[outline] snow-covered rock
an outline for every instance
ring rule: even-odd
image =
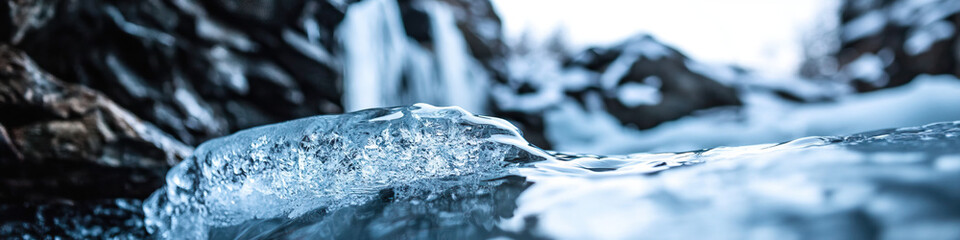
[[[907,83],[922,74],[951,74],[960,76],[960,60],[959,38],[957,33],[960,21],[960,2],[951,0],[914,1],[908,0],[887,1],[873,0],[850,0],[843,3],[841,10],[840,49],[836,54],[841,72],[840,78],[850,80],[859,91],[870,91],[888,87],[896,87]]]
[[[541,146],[549,148],[558,141],[548,129],[555,128],[547,120],[549,116],[570,106],[613,116],[621,125],[639,129],[647,129],[691,114],[695,111],[721,106],[736,106],[742,104],[733,86],[721,83],[732,81],[724,79],[690,66],[689,62],[697,62],[688,58],[678,51],[656,40],[652,36],[641,34],[626,40],[616,46],[591,48],[570,56],[565,54],[536,50],[526,53],[518,53],[508,58],[509,73],[508,82],[494,86],[492,92],[496,105],[496,113],[516,122],[530,135],[534,135],[531,141]],[[544,136],[545,140],[540,140],[537,135]]]

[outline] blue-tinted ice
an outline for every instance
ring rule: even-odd
[[[358,205],[377,198],[382,190],[391,189],[393,197],[399,198],[442,191],[453,186],[466,184],[507,175],[512,166],[544,158],[546,154],[527,143],[515,127],[501,119],[473,115],[457,107],[440,108],[424,104],[414,106],[366,110],[341,115],[312,117],[245,130],[229,136],[209,141],[199,146],[193,156],[179,164],[168,173],[165,187],[152,195],[144,205],[148,231],[166,238],[198,238],[207,234],[210,228],[228,226],[248,220],[281,217],[296,217],[306,212],[320,208],[332,211],[345,206]]]

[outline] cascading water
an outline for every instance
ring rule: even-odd
[[[375,107],[408,105],[420,102],[442,105],[455,105],[474,112],[486,112],[486,89],[490,83],[486,71],[469,52],[462,34],[456,25],[452,10],[444,2],[425,1],[413,3],[429,16],[432,39],[432,46],[425,46],[407,36],[397,2],[388,0],[372,0],[352,4],[337,31],[343,50],[344,68],[344,103],[346,110],[351,111]]]

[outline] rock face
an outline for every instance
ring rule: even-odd
[[[341,112],[340,64],[333,54],[337,48],[331,31],[341,21],[346,3],[338,1],[238,1],[146,1],[122,2],[98,1],[10,1],[5,21],[12,26],[4,40],[25,51],[43,68],[67,82],[78,83],[100,91],[138,116],[155,124],[188,144],[193,144],[240,129],[304,116]]]
[[[145,197],[151,189],[160,186],[164,170],[191,154],[192,148],[165,134],[149,123],[142,121],[97,92],[86,87],[64,83],[42,70],[22,52],[5,45],[0,45],[0,113],[0,134],[0,160],[3,192],[0,192],[0,199],[11,200],[78,199],[126,197]]]
[[[854,86],[860,91],[867,91],[903,85],[921,74],[949,74],[960,76],[960,40],[957,33],[960,29],[960,2],[948,0],[922,1],[906,1],[852,0],[843,2],[841,13],[841,48],[837,55],[841,73],[853,81]]]
[[[161,186],[166,169],[190,155],[192,148],[167,135],[149,123],[141,120],[97,91],[75,84],[64,83],[41,69],[22,52],[7,45],[0,45],[0,142],[0,217],[0,238],[39,238],[53,236],[76,238],[96,238],[105,237],[138,238],[146,237],[138,198],[144,198],[155,188]]]

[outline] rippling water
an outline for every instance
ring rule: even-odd
[[[960,122],[933,124],[921,127],[876,131],[844,137],[813,137],[777,144],[713,149],[686,153],[647,154],[611,157],[577,157],[567,160],[547,160],[522,171],[533,184],[518,197],[516,215],[501,222],[500,227],[514,231],[533,227],[538,235],[555,238],[605,238],[700,239],[706,237],[713,239],[876,239],[955,239],[960,237],[960,185],[954,184],[960,181]],[[530,218],[537,219],[535,224],[528,224]]]

